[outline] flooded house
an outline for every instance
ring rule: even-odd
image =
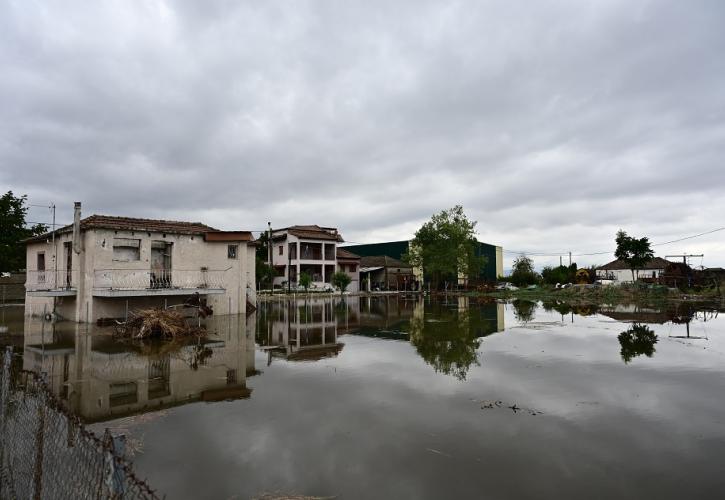
[[[337,245],[344,241],[337,228],[325,227],[314,225],[297,225],[271,231],[271,264],[277,274],[274,280],[274,286],[290,285],[296,287],[301,273],[307,273],[312,277],[312,288],[332,290],[331,277],[338,269],[338,262]],[[345,254],[341,263],[347,263],[351,259]],[[357,291],[352,284],[347,291]]]
[[[94,322],[102,318],[125,318],[130,310],[152,307],[163,307],[182,303],[191,295],[198,294],[201,300],[213,308],[215,314],[244,314],[249,304],[255,304],[255,243],[250,231],[222,231],[198,222],[185,222],[98,215],[81,218],[81,204],[76,202],[73,224],[27,240],[26,315],[47,315],[54,311],[58,318],[80,322]]]
[[[361,257],[342,248],[337,248],[337,271],[346,273],[350,278],[350,283],[347,288],[346,291],[354,293],[360,291],[360,287]]]
[[[610,281],[616,284],[630,283],[634,282],[631,268],[623,260],[617,259],[597,268],[596,273],[597,279]],[[672,263],[660,257],[655,257],[635,271],[635,277],[638,279],[646,278],[655,280],[661,277]]]

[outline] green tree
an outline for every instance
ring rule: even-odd
[[[511,282],[517,286],[524,286],[537,283],[539,280],[539,276],[535,271],[533,265],[533,260],[525,255],[521,255],[514,260],[512,269]]]
[[[256,268],[255,266],[256,277],[260,288],[272,287],[273,279],[276,275],[274,268],[268,265],[265,260],[257,256],[256,259]]]
[[[304,288],[305,292],[307,292],[312,283],[312,278],[310,274],[306,272],[301,272],[299,276],[298,282],[300,286]]]
[[[486,262],[486,258],[477,254],[478,243],[475,237],[475,229],[477,222],[469,220],[463,210],[462,206],[458,205],[452,208],[436,214],[417,231],[410,245],[408,253],[402,259],[416,267],[421,267],[433,283],[433,288],[437,289],[442,279],[457,279],[459,274],[473,278],[477,278]]]
[[[340,289],[341,295],[344,293],[347,287],[352,281],[350,276],[346,273],[342,271],[337,271],[332,275],[331,280],[332,284],[336,287]]]
[[[615,253],[615,257],[626,263],[632,272],[633,281],[636,281],[635,270],[637,270],[654,258],[654,254],[650,247],[650,243],[647,237],[639,238],[635,238],[630,236],[624,231],[620,229],[617,233],[615,241],[617,246]]]
[[[26,217],[28,209],[27,204],[27,195],[16,197],[9,191],[0,198],[0,271],[16,271],[26,267],[26,256],[25,247],[21,242],[21,240],[45,233],[49,228],[43,224],[37,224],[27,227]]]
[[[570,266],[566,266],[562,265],[557,267],[545,266],[542,271],[541,275],[544,282],[548,284],[567,283],[575,283],[577,267],[575,262]]]

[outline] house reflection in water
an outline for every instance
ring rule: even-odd
[[[253,329],[254,315],[245,318],[241,316],[228,316],[208,318],[206,326],[211,335],[199,342],[195,340],[180,346],[167,343],[153,347],[124,344],[113,340],[109,329],[91,327],[74,323],[48,323],[27,319],[25,327],[24,369],[46,373],[52,390],[72,411],[88,422],[104,421],[128,415],[176,406],[198,401],[216,401],[250,397],[251,390],[246,387],[246,378],[255,374]]]
[[[504,305],[493,301],[478,302],[466,297],[452,297],[450,302],[442,301],[432,301],[419,296],[380,296],[335,298],[309,297],[305,299],[268,301],[261,304],[256,337],[259,344],[269,352],[269,364],[277,357],[292,361],[321,359],[339,354],[344,344],[338,341],[340,336],[346,334],[390,339],[411,342],[425,359],[429,361],[428,351],[440,350],[440,343],[466,347],[461,350],[461,366],[453,359],[457,376],[464,376],[464,371],[475,361],[477,349],[481,338],[504,330]],[[426,321],[426,314],[430,314],[444,321]],[[437,369],[439,364],[431,362]]]
[[[268,302],[260,309],[257,330],[257,341],[269,354],[268,364],[275,358],[281,358],[293,361],[309,361],[337,355],[345,344],[338,342],[338,321],[335,301],[328,298],[311,298]]]

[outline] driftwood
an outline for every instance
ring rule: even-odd
[[[189,326],[185,317],[181,312],[171,309],[145,309],[131,313],[131,318],[127,321],[118,325],[116,329],[118,335],[135,339],[147,339],[151,338],[168,339],[174,339],[189,336],[206,336],[206,330],[196,326]]]

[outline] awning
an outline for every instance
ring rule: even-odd
[[[361,267],[359,271],[360,271],[360,273],[375,271],[384,269],[384,267],[383,266],[379,266],[377,267]]]

